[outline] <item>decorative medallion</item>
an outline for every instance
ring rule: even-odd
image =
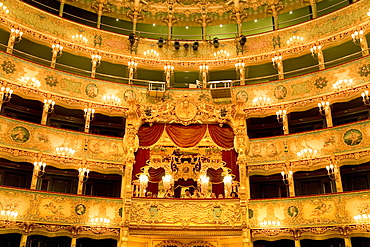
[[[285,98],[287,94],[287,89],[286,87],[282,85],[277,85],[279,86],[275,87],[274,91],[274,95],[276,99],[280,100]]]
[[[219,219],[220,218],[222,214],[222,210],[220,206],[217,206],[213,208],[213,216],[215,219]]]
[[[288,206],[287,212],[290,217],[296,217],[298,215],[299,211],[297,207],[295,206],[290,206],[289,208]]]
[[[314,84],[317,89],[322,89],[326,87],[328,83],[328,79],[327,81],[326,77],[320,77],[316,79]]]
[[[29,131],[25,128],[21,126],[16,126],[18,127],[13,128],[11,132],[11,136],[12,140],[18,143],[24,143],[28,141],[30,137],[30,135]]]
[[[136,95],[134,91],[132,90],[126,90],[124,93],[123,98],[126,102],[130,102],[136,100]]]
[[[57,85],[58,83],[58,81],[56,77],[51,75],[50,75],[46,77],[45,78],[45,82],[48,86],[52,87]]]
[[[84,215],[86,211],[86,207],[82,204],[78,204],[75,208],[75,213],[78,215]]]
[[[362,133],[357,129],[351,129],[347,131],[346,131],[343,137],[344,142],[348,145],[350,146],[354,146],[360,144],[363,138]]]
[[[11,63],[13,62],[8,61],[4,61],[1,66],[2,66],[2,70],[6,72],[6,74],[11,74],[15,72],[16,68],[15,69],[15,64]]]
[[[358,72],[360,76],[365,77],[367,77],[370,73],[370,65],[364,65],[360,67]]]
[[[149,213],[150,217],[154,217],[153,218],[157,216],[158,214],[158,210],[157,206],[150,206],[149,211]]]
[[[252,209],[248,209],[248,217],[249,219],[253,218],[254,214],[254,211]]]
[[[193,103],[186,100],[184,100],[176,105],[175,109],[175,113],[178,119],[182,121],[191,121],[196,116],[197,112],[197,107]]]
[[[244,91],[239,91],[236,95],[236,101],[243,102],[247,102],[248,100],[248,94]]]
[[[90,97],[90,98],[94,98],[98,95],[99,91],[99,89],[96,85],[96,84],[91,83],[86,86],[85,91],[86,95]]]

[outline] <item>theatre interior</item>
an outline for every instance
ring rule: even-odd
[[[370,247],[370,58],[369,53],[370,31],[370,0],[74,0],[0,0],[0,247]]]

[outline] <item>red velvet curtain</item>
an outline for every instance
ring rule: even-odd
[[[223,150],[222,153],[222,159],[225,163],[226,161],[226,167],[230,168],[232,172],[235,176],[234,180],[239,181],[239,169],[237,163],[237,154],[234,148],[231,150]]]
[[[231,127],[227,125],[223,125],[223,127],[221,127],[218,125],[208,125],[208,127],[209,133],[212,139],[216,144],[222,148],[229,149],[233,148],[234,144],[233,145],[234,139],[234,135],[233,131]]]
[[[142,147],[146,147],[154,145],[160,138],[161,137],[164,130],[165,125],[161,124],[155,124],[150,127],[148,126],[142,126],[140,127],[138,132],[139,142],[139,146]]]
[[[160,183],[158,182],[162,181],[162,177],[165,176],[165,172],[164,168],[160,168],[156,169],[152,168],[149,168],[149,182],[154,183]]]
[[[133,165],[132,178],[133,180],[137,179],[136,175],[142,171],[140,169],[146,165],[146,161],[149,160],[150,156],[150,149],[147,149],[139,148],[137,152],[135,154],[135,164]]]
[[[207,127],[207,125],[191,125],[187,126],[179,125],[167,125],[166,127],[166,131],[172,141],[178,146],[183,148],[187,148],[196,146],[202,139],[206,131]]]

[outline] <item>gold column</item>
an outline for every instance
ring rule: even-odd
[[[38,166],[34,166],[32,178],[31,183],[30,189],[34,189],[34,190],[36,189],[39,176],[39,173],[41,168]]]
[[[28,235],[26,234],[22,234],[21,236],[20,247],[26,247]]]
[[[325,105],[324,109],[325,111],[325,115],[327,126],[328,127],[333,127],[333,124],[331,110],[330,105]]]
[[[77,245],[77,238],[73,237],[71,241],[71,247],[76,247]]]
[[[49,99],[44,99],[44,102],[42,116],[41,123],[42,125],[46,125],[47,121],[48,114],[52,112],[54,108],[55,102],[53,100]]]
[[[14,44],[20,42],[22,38],[23,32],[21,31],[17,28],[12,28],[10,34],[8,41],[7,49],[6,52],[10,54],[12,54],[13,50]]]
[[[345,247],[352,247],[352,244],[350,238],[351,237],[345,236],[344,240],[345,242]]]
[[[325,64],[323,52],[321,50],[317,53],[317,57],[319,65],[319,70],[321,70],[325,69]]]
[[[59,16],[62,17],[63,16],[64,6],[66,2],[66,0],[60,0],[60,1]]]

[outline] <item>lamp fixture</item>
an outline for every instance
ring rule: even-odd
[[[200,175],[199,179],[198,180],[200,184],[200,191],[204,198],[207,194],[208,190],[208,186],[210,178],[206,175]]]
[[[131,45],[132,46],[135,42],[137,38],[135,33],[131,33],[128,38],[129,41]]]
[[[110,224],[110,219],[101,217],[98,217],[90,219],[91,224],[96,225],[100,227],[102,227],[106,226]]]
[[[179,50],[181,45],[180,46],[180,42],[179,41],[175,41],[174,44],[174,48],[177,50]]]
[[[144,197],[146,192],[146,190],[149,180],[149,178],[146,174],[142,173],[141,175],[140,173],[139,180],[139,186],[140,190],[139,195],[140,197]]]
[[[301,45],[304,39],[303,37],[299,36],[294,36],[288,39],[290,40],[287,40],[287,44],[290,46],[297,46]]]
[[[242,35],[241,34],[239,41],[239,43],[243,48],[245,44],[246,44],[247,40],[246,36]]]
[[[91,108],[85,108],[84,111],[84,118],[85,118],[89,117],[90,121],[94,118],[95,109]]]
[[[272,63],[274,68],[277,69],[278,67],[282,62],[282,56],[277,54],[278,55],[275,55],[272,59]]]
[[[84,167],[85,168],[81,168],[81,167],[78,169],[79,173],[79,178],[80,178],[82,182],[87,182],[88,178],[89,178],[89,174],[90,170]]]
[[[55,101],[54,101],[50,99],[44,99],[44,109],[47,114],[50,114],[54,109]]]
[[[343,80],[339,80],[333,84],[333,88],[338,91],[343,90],[350,87],[353,83],[353,79],[345,79]]]
[[[51,67],[54,68],[55,68],[56,60],[58,58],[62,55],[63,46],[58,43],[54,43],[53,45],[52,43],[52,52]]]
[[[316,45],[316,44],[311,48],[310,49],[311,54],[314,59],[318,59],[320,52],[321,54],[322,46],[320,45]]]
[[[5,6],[1,1],[0,3],[0,13],[1,15],[5,15],[9,13],[9,8],[8,10],[7,6]]]
[[[219,40],[216,36],[215,38],[213,38],[212,42],[211,42],[214,48],[218,48],[220,45]]]
[[[260,226],[265,227],[273,228],[275,227],[279,227],[281,225],[280,221],[260,221]]]
[[[367,14],[370,18],[370,7],[367,13]]]
[[[317,155],[318,151],[319,150],[309,148],[305,148],[300,151],[296,153],[299,158],[306,159],[314,158]]]
[[[153,59],[157,60],[159,57],[159,53],[153,49],[149,49],[151,50],[144,51],[143,55],[147,58],[149,59]]]
[[[26,77],[22,77],[21,80],[23,83],[24,81],[25,86],[30,87],[36,89],[41,85],[40,81],[35,78],[31,78],[27,76]]]
[[[9,221],[13,221],[17,218],[18,214],[18,212],[16,212],[13,210],[1,210],[0,213],[0,217],[4,220]]]
[[[41,162],[36,162],[35,160],[34,164],[34,168],[36,173],[36,175],[38,178],[43,176],[45,172],[46,163],[39,161]]]
[[[229,59],[230,55],[230,53],[224,50],[219,50],[221,51],[214,52],[214,56],[216,59],[220,61]]]
[[[269,105],[269,104],[271,100],[269,97],[264,96],[260,96],[255,98],[254,97],[253,101],[252,101],[255,106],[265,106]]]
[[[164,66],[164,71],[166,74],[169,73],[173,73],[174,67],[173,65],[168,64]]]
[[[88,41],[88,39],[84,36],[81,34],[75,34],[77,35],[72,35],[72,38],[73,42],[81,44],[86,44]]]
[[[172,186],[174,181],[173,177],[169,174],[168,174],[164,176],[162,176],[163,185],[165,190],[166,191],[170,190]]]
[[[370,106],[370,104],[369,91],[367,90],[365,91],[361,94],[363,103],[367,106]]]
[[[199,67],[200,72],[203,73],[208,73],[209,66],[205,64],[201,65]]]
[[[328,173],[328,175],[331,180],[335,180],[336,176],[336,169],[335,171],[336,167],[332,164],[331,164],[327,166],[326,165],[326,169]]]
[[[291,180],[293,173],[292,171],[288,171],[288,173],[286,173],[283,171],[281,172],[282,178],[282,179],[285,185],[290,185],[291,181]]]
[[[231,191],[232,193],[232,183],[233,179],[231,175],[229,174],[223,177],[225,178],[223,178],[224,188],[225,198],[229,198],[230,196]]]
[[[354,44],[359,45],[361,44],[364,34],[364,30],[362,29],[358,30],[354,31],[354,32],[351,36],[354,43]]]
[[[237,62],[239,63],[235,63],[235,67],[238,73],[240,72],[240,70],[244,69],[245,65],[245,63],[243,62]]]
[[[101,57],[102,59],[101,55],[97,54],[93,54],[91,55],[93,67],[97,68],[98,67],[100,66],[101,62]]]
[[[159,48],[162,48],[163,47],[165,43],[163,38],[161,36],[158,40],[157,44]]]
[[[280,110],[276,112],[277,120],[278,122],[282,124],[283,122],[284,115],[285,117],[287,113],[287,111],[285,110]]]
[[[197,41],[195,41],[192,46],[193,50],[196,51],[198,50],[199,46],[199,42]]]
[[[57,155],[62,156],[60,157],[72,158],[76,151],[74,149],[64,146],[59,146],[61,147],[56,147],[56,151]]]
[[[17,28],[12,28],[11,31],[11,36],[14,37],[14,43],[18,43],[20,42],[22,38],[23,32],[21,31]]]
[[[107,95],[103,96],[103,99],[104,103],[112,105],[119,105],[121,103],[121,99],[118,97],[114,95]]]
[[[328,101],[324,101],[320,103],[318,103],[319,111],[322,116],[326,116],[326,109],[324,109],[330,106],[330,103]]]
[[[354,218],[355,221],[362,223],[367,223],[370,219],[370,214],[358,214],[360,215],[355,215]]]
[[[11,98],[11,96],[13,92],[14,91],[7,87],[1,87],[0,90],[0,103],[9,102]]]

